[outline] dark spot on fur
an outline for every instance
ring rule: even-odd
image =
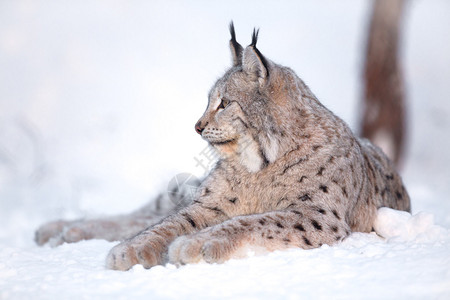
[[[192,219],[190,215],[186,214],[184,214],[184,216],[189,223],[190,223],[192,227],[196,228],[197,226],[193,219]]]
[[[318,208],[317,211],[322,214],[325,215],[326,215],[326,211],[324,209],[320,208]]]
[[[289,155],[294,152],[298,151],[300,148],[300,147],[298,144],[296,148],[291,150],[286,154],[285,155],[285,156]]]
[[[341,236],[336,236],[336,241],[339,241],[341,238]]]
[[[281,174],[282,175],[283,175],[291,168],[297,165],[309,160],[309,158],[307,155],[306,157],[302,157],[295,162],[285,167],[285,168]]]
[[[239,199],[237,197],[233,197],[235,198],[228,199],[231,203],[235,204],[235,202]]]
[[[226,215],[223,210],[222,210],[217,207],[209,208],[211,207],[206,207],[204,208],[217,212],[215,213],[219,213],[225,215]]]
[[[294,228],[300,231],[305,231],[304,227],[300,224],[296,224],[295,226],[294,224]]]
[[[338,227],[336,226],[332,226],[331,228],[333,232],[337,233],[338,231]]]
[[[278,134],[278,130],[274,127],[276,126],[271,125],[273,126],[270,126],[269,131],[274,134]]]
[[[209,190],[211,189],[205,188],[204,192],[204,196],[208,195],[211,191]]]
[[[284,227],[281,223],[277,222],[276,221],[276,226],[280,228],[284,228]]]
[[[324,185],[319,186],[319,190],[320,188],[324,193],[328,193],[328,187]]]
[[[298,215],[303,216],[303,213],[300,212],[296,210],[293,210],[292,212]]]
[[[322,230],[322,226],[315,220],[311,220],[311,224],[313,225],[315,229],[320,230]]]
[[[322,166],[319,170],[316,175],[318,176],[322,176],[323,174],[324,169],[325,171],[325,167]]]
[[[269,236],[266,238],[270,239],[273,239],[273,236]]]
[[[376,184],[374,187],[375,191],[375,194],[378,194],[379,192],[379,188]]]
[[[250,225],[249,223],[243,220],[240,220],[239,222],[242,226],[246,226],[246,227]]]
[[[312,147],[313,151],[316,151],[323,146],[320,145],[315,145]]]
[[[343,195],[347,198],[348,196],[348,194],[345,187],[341,187]]]
[[[288,243],[292,241],[291,240],[287,238],[283,238],[283,241]]]
[[[265,221],[266,223],[265,219],[261,219],[258,221],[261,225],[265,225]]]
[[[309,238],[303,237],[303,239],[306,245],[307,243],[308,246],[312,246],[311,242],[307,239]]]
[[[236,228],[233,228],[233,233],[236,234],[240,232],[240,230]]]
[[[310,196],[308,195],[310,194],[305,194],[298,197],[298,199],[302,201],[306,201],[311,200]]]
[[[389,174],[385,176],[387,180],[393,180],[394,178],[393,174]]]
[[[301,178],[297,181],[301,183],[302,183],[305,178],[306,180],[307,176],[301,176]]]
[[[330,156],[328,160],[328,163],[333,163],[335,158],[334,156]]]
[[[288,200],[286,199],[288,198],[284,197],[282,198],[277,202],[277,206],[282,202]]]
[[[402,195],[398,190],[396,193],[397,199],[401,200],[402,199]]]
[[[333,215],[339,220],[341,220],[341,219],[336,210],[332,210]]]

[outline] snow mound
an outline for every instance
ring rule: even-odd
[[[381,236],[385,238],[390,242],[394,241],[403,242],[409,242],[413,241],[418,242],[433,242],[441,240],[448,235],[448,231],[444,228],[434,224],[434,217],[431,213],[420,212],[414,215],[404,211],[400,211],[384,207],[383,207],[378,210],[377,217],[374,224],[375,231]]]

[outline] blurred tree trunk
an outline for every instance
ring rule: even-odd
[[[380,147],[394,162],[398,166],[401,161],[405,142],[405,95],[403,78],[399,58],[400,31],[402,15],[406,0],[376,0],[373,6],[366,52],[366,57],[364,73],[364,85],[363,114],[361,122],[361,135],[367,138]]]

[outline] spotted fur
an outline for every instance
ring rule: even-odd
[[[209,262],[222,262],[250,247],[271,251],[289,248],[311,249],[326,244],[332,245],[347,237],[352,231],[371,232],[377,209],[384,206],[409,211],[410,207],[409,197],[398,174],[382,151],[368,141],[355,137],[345,122],[324,107],[300,78],[290,69],[277,64],[264,57],[257,48],[258,31],[254,31],[251,44],[244,49],[237,41],[233,25],[229,28],[232,36],[230,43],[233,65],[215,84],[210,91],[207,109],[196,125],[196,131],[219,152],[221,158],[215,167],[202,183],[197,197],[192,203],[116,246],[110,252],[107,258],[107,268],[125,270],[138,263],[147,268],[169,261],[178,264],[193,263],[202,260]]]

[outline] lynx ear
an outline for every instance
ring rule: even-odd
[[[233,22],[231,22],[229,28],[231,36],[230,44],[230,48],[232,56],[233,62],[233,66],[237,66],[242,65],[242,61],[243,47],[237,42],[235,32],[234,26]]]
[[[243,70],[249,75],[254,77],[254,79],[259,81],[260,85],[263,85],[266,81],[269,74],[268,63],[264,56],[260,52],[256,47],[257,40],[258,38],[259,30],[254,29],[252,37],[252,43],[248,46],[246,48],[243,54]]]

